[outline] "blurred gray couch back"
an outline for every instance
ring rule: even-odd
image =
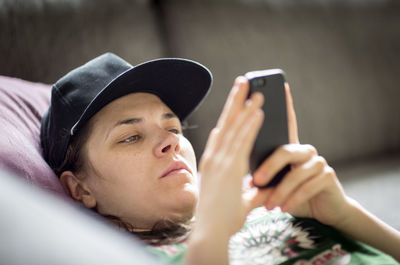
[[[154,58],[167,56],[184,57],[197,60],[210,68],[214,76],[213,90],[201,108],[189,120],[199,128],[186,132],[200,157],[209,131],[215,124],[233,80],[236,76],[251,70],[270,68],[281,68],[285,70],[293,92],[299,123],[301,141],[315,145],[328,160],[336,163],[400,152],[400,108],[398,102],[400,94],[400,5],[394,1],[212,1],[55,0],[0,0],[0,74],[41,82],[52,83],[71,69],[106,51],[112,51],[134,64]]]

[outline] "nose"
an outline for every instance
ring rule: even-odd
[[[156,157],[162,157],[168,154],[173,153],[177,153],[180,151],[179,136],[171,132],[163,132],[161,140],[157,145],[155,149],[155,153]]]

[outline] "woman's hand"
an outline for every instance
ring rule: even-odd
[[[307,217],[314,218],[325,224],[336,226],[346,217],[349,204],[346,197],[333,169],[329,166],[324,158],[319,156],[315,148],[309,145],[292,144],[288,144],[277,149],[260,167],[254,175],[257,184],[262,185],[266,183],[287,164],[291,164],[291,169],[277,186],[266,189],[269,193],[266,199],[265,206],[269,209],[279,206],[283,211],[288,212],[297,217]]]
[[[238,77],[229,95],[221,115],[216,126],[212,131],[209,138],[203,155],[199,164],[199,169],[201,176],[201,186],[199,203],[196,215],[196,229],[204,229],[208,231],[215,231],[212,233],[224,233],[229,236],[236,232],[241,228],[248,213],[255,205],[261,206],[263,201],[258,194],[257,188],[251,195],[242,196],[242,178],[249,172],[249,156],[259,129],[263,120],[263,111],[260,109],[263,103],[263,96],[259,93],[254,93],[248,100],[249,87],[247,79],[243,77]]]
[[[263,103],[263,95],[255,92],[248,100],[249,87],[247,79],[238,76],[229,95],[216,127],[211,132],[204,152],[199,164],[199,171],[201,175],[201,183],[199,203],[196,212],[196,224],[190,238],[188,252],[184,263],[191,264],[228,264],[228,244],[230,236],[241,228],[249,211],[258,206],[262,206],[265,201],[264,191],[253,188],[251,192],[243,194],[242,187],[242,179],[249,171],[249,158],[255,139],[263,120],[263,113],[260,108]]]
[[[286,86],[287,103],[288,107],[289,136],[290,144],[281,147],[268,158],[258,169],[254,175],[254,181],[259,185],[264,185],[287,164],[291,164],[291,170],[276,187],[265,189],[265,206],[269,209],[280,206],[282,210],[290,213],[295,216],[314,218],[325,224],[333,226],[354,239],[362,241],[387,253],[400,261],[399,247],[400,243],[400,232],[384,223],[364,209],[356,202],[345,195],[334,170],[329,166],[324,158],[319,156],[315,148],[309,145],[299,145],[296,119],[289,87]]]
[[[346,216],[349,208],[349,203],[337,178],[335,171],[329,166],[324,158],[318,155],[317,151],[312,145],[300,145],[299,143],[296,118],[289,86],[286,84],[287,109],[288,117],[289,138],[290,144],[282,146],[275,151],[257,170],[254,174],[254,180],[257,185],[263,185],[269,182],[277,172],[287,165],[291,164],[291,170],[276,187],[266,189],[267,194],[266,197],[265,206],[269,209],[279,206],[282,210],[291,213],[293,216],[314,218],[323,223],[335,226],[339,224]]]

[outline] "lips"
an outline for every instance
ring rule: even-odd
[[[182,171],[186,171],[190,173],[191,173],[190,169],[189,168],[184,162],[180,161],[175,161],[177,162],[173,162],[163,173],[160,177],[161,178],[163,178],[169,175],[174,173],[178,173]]]

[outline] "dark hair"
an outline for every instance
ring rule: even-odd
[[[135,231],[135,228],[130,224],[121,220],[120,218],[112,215],[105,215],[104,217],[118,225],[118,227],[133,234],[138,237],[147,244],[155,246],[170,244],[174,244],[181,243],[189,237],[192,225],[192,221],[180,222],[176,222],[166,219],[162,219],[157,222],[153,225],[152,229],[148,231]]]
[[[134,226],[120,219],[119,217],[111,215],[103,215],[98,212],[97,207],[94,207],[93,210],[98,214],[118,225],[118,227],[135,235],[148,244],[153,245],[176,244],[184,241],[189,236],[191,229],[191,221],[180,222],[176,222],[166,219],[162,219],[155,223],[150,231],[141,231],[139,232],[135,231]],[[86,159],[83,148],[88,139],[93,126],[90,120],[73,138],[67,149],[67,150],[64,160],[59,168],[54,169],[54,170],[58,177],[65,171],[79,172],[84,169]]]
[[[59,168],[53,169],[57,176],[60,177],[61,173],[65,171],[80,172],[83,168],[86,159],[83,153],[83,147],[86,141],[88,140],[90,131],[92,126],[90,122],[84,126],[85,127],[71,139],[71,142],[67,148],[66,154],[64,159]]]

